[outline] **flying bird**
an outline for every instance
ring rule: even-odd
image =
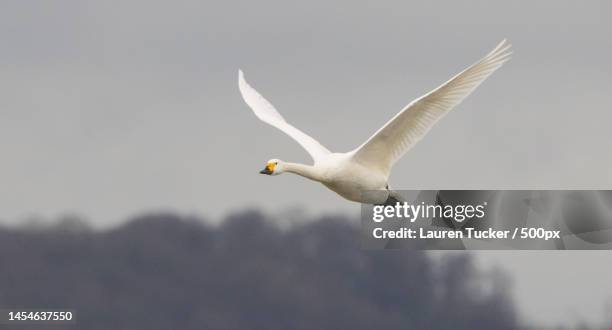
[[[472,92],[488,77],[510,59],[510,46],[505,39],[489,53],[481,59],[435,89],[411,102],[362,144],[353,150],[345,153],[332,152],[316,140],[286,121],[272,104],[247,83],[241,70],[239,70],[239,89],[244,100],[259,119],[279,129],[297,141],[313,158],[314,164],[310,165],[288,162],[272,158],[259,173],[273,176],[287,172],[296,174],[321,183],[347,200],[370,204],[389,203],[390,199],[398,200],[389,188],[388,180],[392,166],[409,150],[430,131],[434,124],[438,121]],[[367,194],[368,191],[383,191],[387,194]]]

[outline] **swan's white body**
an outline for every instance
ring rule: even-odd
[[[411,102],[364,143],[352,151],[345,153],[332,153],[317,141],[285,121],[278,111],[245,81],[242,71],[239,72],[239,88],[244,99],[259,119],[281,130],[296,140],[313,157],[314,165],[308,165],[286,162],[274,159],[269,161],[266,167],[261,173],[273,175],[291,172],[321,183],[341,196],[351,201],[376,204],[385,202],[386,196],[362,194],[366,191],[379,190],[388,190],[388,178],[393,164],[421,139],[432,128],[435,123],[465,98],[488,77],[510,58],[510,46],[504,41],[483,58],[434,90]],[[373,201],[371,196],[378,196]]]
[[[354,160],[352,151],[348,153],[332,153],[328,155],[320,161],[314,164],[313,170],[321,175],[319,182],[346,199],[357,202],[369,202],[362,199],[362,192],[366,191],[387,189],[388,175],[377,171],[373,171],[368,167]]]

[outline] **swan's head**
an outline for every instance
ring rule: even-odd
[[[264,169],[259,172],[259,173],[269,175],[277,175],[282,173],[282,161],[278,159],[272,159],[267,162],[267,163]]]

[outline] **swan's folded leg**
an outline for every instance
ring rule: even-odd
[[[394,206],[398,204],[398,203],[401,204],[405,202],[404,198],[397,192],[390,190],[388,190],[388,196],[386,200],[382,205],[390,205]]]

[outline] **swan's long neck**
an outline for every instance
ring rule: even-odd
[[[307,178],[316,181],[321,181],[322,179],[321,174],[317,171],[316,171],[314,166],[307,165],[296,163],[284,162],[283,167],[284,171],[296,174]]]

